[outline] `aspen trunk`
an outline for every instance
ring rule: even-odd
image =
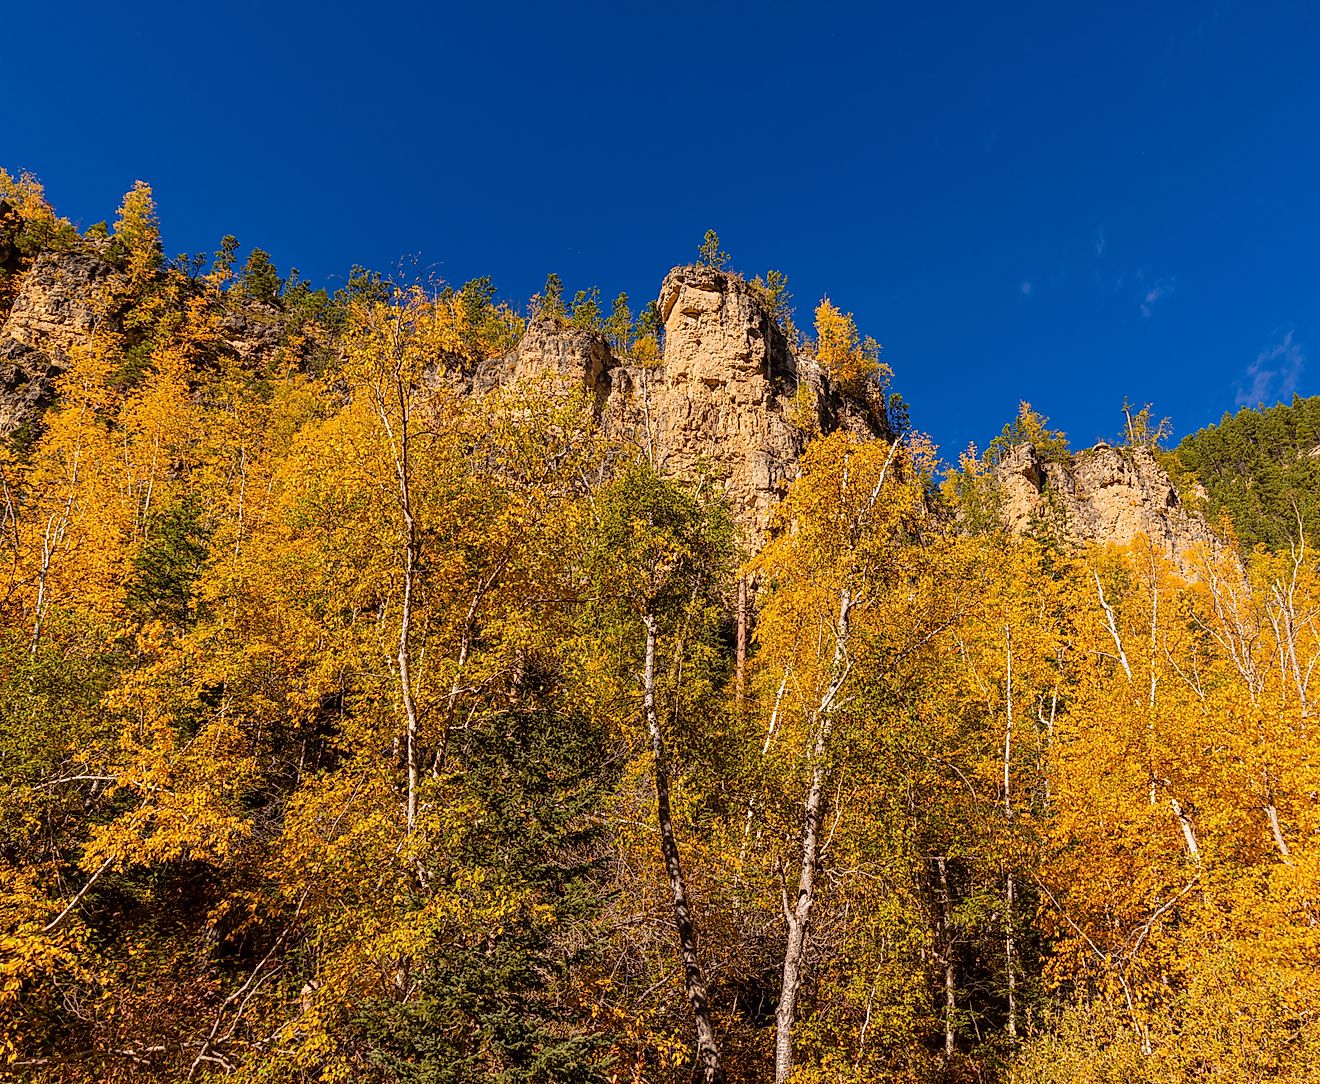
[[[1188,853],[1194,864],[1199,867],[1201,863],[1201,857],[1191,817],[1186,812],[1175,798],[1170,797],[1170,807],[1181,828]]]
[[[791,671],[786,667],[778,689],[762,748],[761,755],[763,759],[768,756],[777,728],[780,709]],[[742,843],[739,854],[739,870],[743,869],[755,813],[755,797],[750,797],[747,802]]]
[[[74,499],[72,487],[59,518],[53,513],[48,519],[42,542],[42,554],[38,577],[38,582],[33,629],[29,645],[29,654],[36,655],[40,643],[44,618],[48,604],[47,587],[54,555],[62,545],[70,522]],[[75,483],[77,469],[75,464]]]
[[[391,443],[400,510],[403,520],[404,564],[399,637],[396,657],[401,698],[405,716],[405,752],[407,777],[406,818],[408,835],[414,831],[417,817],[417,796],[420,775],[419,716],[414,697],[411,669],[411,629],[419,556],[418,530],[411,499],[411,404],[408,380],[400,367],[399,347],[396,341],[395,365],[387,388],[378,386],[374,392],[375,409],[382,426]],[[397,402],[399,412],[397,432],[391,424],[387,396],[392,396]]]
[[[720,1051],[711,1018],[706,980],[697,952],[697,939],[671,816],[667,757],[655,703],[656,622],[650,613],[642,616],[646,635],[643,683],[645,716],[653,751],[658,820],[661,832],[662,851],[672,892],[675,922],[683,962],[685,989],[691,1006],[697,1033],[697,1057],[699,1077],[703,1084],[721,1084],[724,1080]]]
[[[832,723],[831,715],[835,701],[848,673],[847,650],[851,619],[852,595],[847,587],[841,589],[835,646],[830,669],[830,680],[813,715],[816,733],[811,759],[811,774],[804,807],[801,861],[796,899],[788,900],[787,887],[783,888],[782,905],[787,928],[787,936],[781,980],[781,992],[776,1011],[775,1084],[785,1084],[793,1070],[792,1029],[796,1021],[798,995],[803,976],[810,919],[815,897],[815,883],[820,857],[820,835],[828,773],[826,756]]]
[[[815,879],[819,861],[820,828],[823,812],[825,781],[825,767],[822,760],[826,735],[822,729],[814,751],[814,764],[804,812],[801,867],[796,899],[790,902],[785,891],[784,910],[787,927],[787,940],[782,974],[781,993],[776,1012],[775,1084],[785,1084],[792,1071],[793,1060],[791,1034],[796,1019],[797,1001],[803,974],[808,927],[814,898]]]
[[[400,688],[406,719],[407,807],[407,828],[410,835],[414,831],[417,815],[417,794],[419,782],[418,714],[412,692],[410,665],[410,641],[413,595],[416,566],[416,530],[408,499],[408,488],[406,480],[402,484],[405,523],[406,527],[404,580],[398,658]]]
[[[1275,842],[1285,865],[1292,865],[1289,848],[1284,837],[1278,815],[1277,809],[1272,800],[1266,802],[1265,810]]]
[[[1016,952],[1014,932],[1015,892],[1015,880],[1010,872],[1006,879],[1006,940],[1005,944],[1006,960],[1008,1011],[1006,1028],[1009,1038],[1015,1040],[1017,1036],[1016,974]]]
[[[956,977],[951,913],[952,909],[946,859],[941,856],[936,859],[940,890],[942,957],[944,976],[944,1052],[947,1057],[956,1054],[956,1034],[955,1025],[956,1003]]]
[[[1017,1039],[1016,1007],[1016,955],[1014,935],[1014,917],[1015,887],[1013,875],[1010,871],[1006,876],[1005,917],[1005,961],[1007,980],[1008,1010],[1006,1028],[1009,1039]],[[1012,650],[1011,630],[1007,625],[1005,631],[1006,655],[1006,720],[1003,763],[1004,804],[1006,818],[1011,827],[1014,819],[1011,791],[1011,768],[1013,721]]]

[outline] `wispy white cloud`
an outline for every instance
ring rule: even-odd
[[[1306,359],[1303,349],[1295,340],[1293,331],[1289,330],[1274,344],[1260,353],[1246,369],[1241,380],[1237,382],[1237,406],[1249,406],[1289,399],[1296,390]]]
[[[1031,280],[1023,280],[1020,285],[1020,291],[1025,296],[1030,296],[1033,291],[1033,284]]]
[[[1174,293],[1176,286],[1176,278],[1158,280],[1146,290],[1140,306],[1140,310],[1143,317],[1149,318],[1152,314],[1157,303]]]
[[[1107,242],[1105,229],[1101,227],[1097,230],[1094,242],[1094,251],[1097,258],[1103,257]]]

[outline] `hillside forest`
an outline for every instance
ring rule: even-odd
[[[472,372],[513,347],[530,318],[600,336],[644,375],[664,353],[660,316],[550,281],[525,314],[501,302],[487,279],[452,288],[358,269],[331,295],[226,238],[215,257],[164,258],[150,189],[136,185],[113,223],[78,231],[50,207],[36,179],[1,174],[0,318],[43,254],[93,252],[114,267],[37,420],[14,431],[0,456],[0,1057],[9,1078],[41,1084],[136,1081],[335,1082],[1063,1082],[1320,1081],[1320,796],[1311,677],[1320,654],[1315,401],[1243,413],[1156,455],[1223,540],[1179,558],[1144,540],[1076,549],[1048,531],[1011,534],[994,521],[997,457],[1024,440],[1067,460],[1067,441],[1030,407],[952,469],[908,422],[875,345],[827,301],[799,332],[781,274],[751,283],[794,347],[882,421],[879,436],[804,428],[800,468],[764,535],[730,514],[718,475],[666,470],[644,411],[606,428],[583,390],[549,379],[474,386]],[[260,325],[270,348],[244,355],[223,345],[234,319]],[[1161,427],[1142,424],[1126,440],[1156,444]],[[700,260],[726,263],[712,234]]]

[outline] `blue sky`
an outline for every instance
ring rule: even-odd
[[[0,128],[0,166],[37,172],[60,211],[86,225],[107,217],[136,177],[154,185],[170,251],[212,250],[226,232],[333,287],[354,262],[390,269],[405,256],[455,284],[488,273],[510,300],[530,297],[553,269],[572,290],[589,285],[649,300],[669,266],[690,260],[709,226],[748,276],[774,266],[788,273],[801,324],[826,293],[881,342],[917,422],[951,458],[971,439],[984,445],[1026,397],[1081,445],[1119,430],[1121,400],[1152,401],[1183,435],[1243,403],[1320,391],[1320,10],[1308,3],[698,4],[693,5],[240,3],[26,4],[6,13],[8,107]]]

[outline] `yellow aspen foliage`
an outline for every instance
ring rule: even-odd
[[[22,483],[29,497],[22,503],[21,562],[28,571],[24,605],[35,642],[52,606],[84,606],[105,615],[113,608],[123,561],[127,508],[117,475],[119,458],[109,424],[118,397],[110,385],[110,375],[118,357],[118,339],[108,333],[71,349],[68,367],[57,383],[60,405],[47,416],[44,432],[32,456]]]
[[[1140,542],[1126,553],[1094,554],[1086,571],[1092,582],[1078,581],[1079,643],[1088,662],[1055,730],[1050,776],[1053,814],[1043,876],[1046,919],[1058,935],[1048,974],[1058,983],[1085,983],[1120,1030],[1079,1064],[1076,1079],[1126,1044],[1151,1062],[1152,1079],[1193,1079],[1196,1064],[1213,1065],[1221,1079],[1253,1079],[1265,1051],[1281,1049],[1277,1035],[1249,1050],[1224,1022],[1241,1018],[1254,1044],[1273,1027],[1273,1002],[1306,1019],[1320,1001],[1314,970],[1319,947],[1305,900],[1315,891],[1313,802],[1299,801],[1298,787],[1315,787],[1304,733],[1308,694],[1303,674],[1315,656],[1314,637],[1297,617],[1315,596],[1304,562],[1262,556],[1247,569],[1233,552],[1203,555],[1197,580],[1187,583],[1148,544]],[[1318,1037],[1303,1027],[1294,1066]]]
[[[0,167],[0,199],[10,204],[23,219],[32,222],[54,222],[56,217],[53,209],[46,198],[44,187],[36,177],[29,173],[22,173],[17,179]]]
[[[113,236],[116,244],[122,251],[129,279],[133,286],[140,289],[148,283],[162,263],[162,251],[156,207],[152,191],[148,184],[138,179],[125,195],[118,209],[113,228]]]
[[[825,297],[815,311],[816,357],[827,376],[843,388],[859,391],[887,374],[879,361],[879,345],[871,338],[861,341],[852,314],[842,312]]]
[[[755,553],[741,549],[717,462],[671,478],[674,395],[660,395],[659,314],[644,309],[629,356],[632,392],[613,417],[558,375],[482,389],[524,325],[484,278],[457,289],[400,286],[363,272],[333,296],[259,262],[236,278],[231,237],[208,276],[199,257],[163,268],[153,196],[141,183],[125,197],[112,237],[97,227],[83,240],[53,212],[35,179],[0,173],[14,284],[33,264],[70,246],[118,266],[87,335],[60,350],[52,404],[0,463],[0,1076],[43,1084],[160,1084],[183,1080],[680,1084],[695,1079],[797,1084],[919,1082],[1320,1084],[1320,773],[1316,752],[1320,563],[1297,525],[1297,538],[1243,553],[1229,537],[1191,552],[1148,539],[1086,549],[1002,530],[996,467],[1020,443],[1066,467],[1067,442],[1029,405],[941,488],[936,453],[886,393],[878,351],[827,298],[817,309],[815,355],[831,386],[802,388],[789,406],[799,467]],[[871,407],[877,439],[828,424],[834,389]],[[616,351],[635,333],[622,296],[610,320]],[[751,287],[783,317],[783,276]],[[557,278],[541,307],[568,334]],[[574,313],[584,328],[600,316],[587,292]]]

